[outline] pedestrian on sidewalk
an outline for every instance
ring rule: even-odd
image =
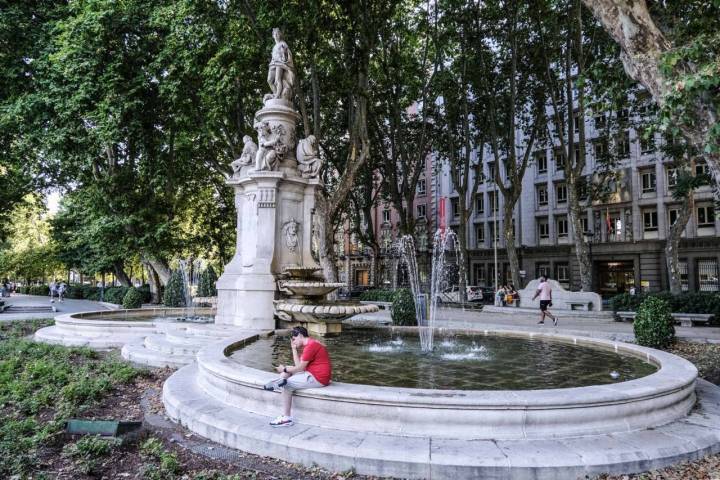
[[[553,323],[556,327],[558,323],[558,318],[547,309],[552,306],[552,288],[546,277],[544,275],[540,277],[540,282],[536,291],[533,297],[533,302],[539,295],[540,299],[541,320],[537,324],[544,325],[545,316],[550,317],[553,321]]]

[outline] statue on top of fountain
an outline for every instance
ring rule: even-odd
[[[272,92],[273,93],[265,95],[264,100],[275,99],[282,99],[291,102],[294,95],[295,73],[292,54],[286,42],[284,41],[282,31],[278,28],[274,28],[272,34],[275,41],[269,67],[267,80]]]

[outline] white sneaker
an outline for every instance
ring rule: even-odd
[[[279,416],[269,423],[273,427],[289,427],[294,425],[294,421],[293,421],[292,417],[284,416]]]

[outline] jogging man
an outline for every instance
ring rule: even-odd
[[[331,378],[331,363],[326,347],[322,344],[309,336],[305,327],[294,327],[291,334],[291,346],[294,366],[280,365],[275,368],[281,374],[281,378],[265,385],[265,390],[282,390],[284,413],[269,423],[274,427],[286,427],[295,424],[291,415],[292,399],[292,394],[294,390],[313,388],[319,388],[329,385]],[[301,355],[298,354],[298,349],[302,349]]]
[[[540,299],[540,304],[541,318],[538,324],[544,325],[545,316],[550,317],[553,321],[553,323],[556,327],[559,319],[551,313],[548,309],[552,304],[552,288],[545,276],[541,276],[539,285],[533,297],[534,301],[539,295]]]

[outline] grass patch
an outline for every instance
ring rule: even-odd
[[[3,323],[0,327],[0,479],[16,475],[25,476],[31,473],[38,460],[38,452],[45,446],[50,445],[57,440],[66,420],[79,415],[85,410],[94,405],[117,385],[131,382],[144,372],[112,357],[104,358],[94,351],[87,348],[69,348],[32,342],[25,337],[39,327],[48,325],[49,321]],[[86,462],[88,471],[92,469],[92,459],[102,453],[106,447],[96,442],[103,440],[83,439],[67,454]]]

